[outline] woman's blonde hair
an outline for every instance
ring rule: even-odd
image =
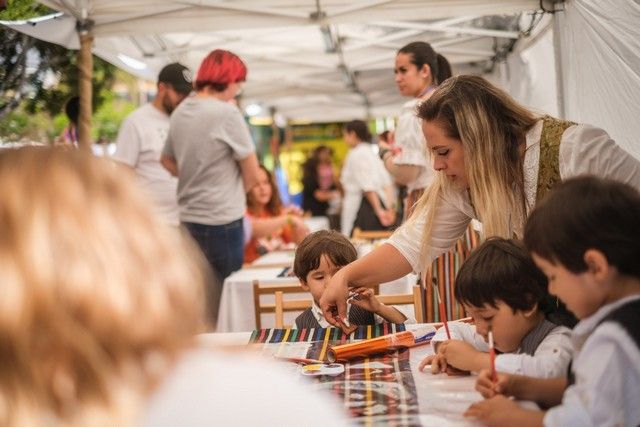
[[[147,396],[164,376],[181,351],[193,344],[194,335],[204,329],[204,279],[200,254],[179,233],[155,217],[148,201],[137,192],[135,183],[111,163],[81,152],[42,148],[26,148],[0,152],[0,179],[3,189],[0,207],[0,387],[0,425],[128,425],[133,423]]]
[[[464,75],[450,78],[437,88],[431,97],[418,107],[418,117],[441,127],[447,136],[460,140],[462,145],[471,201],[478,217],[483,225],[484,237],[497,236],[510,239],[514,232],[522,228],[527,210],[524,186],[522,159],[526,140],[525,136],[538,119],[534,114],[514,101],[508,94],[494,86],[482,77]],[[436,209],[445,193],[455,190],[442,172],[437,172],[435,181],[421,198],[410,220],[423,216],[427,218],[421,248],[422,254],[429,254],[431,245],[431,229]]]

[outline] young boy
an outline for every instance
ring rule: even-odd
[[[455,282],[455,297],[463,306],[466,312],[473,317],[475,325],[458,322],[448,323],[452,339],[448,341],[444,328],[440,328],[432,340],[432,345],[436,354],[425,358],[420,365],[421,370],[430,363],[432,373],[447,372],[449,366],[464,371],[479,371],[490,366],[488,331],[492,329],[495,348],[499,354],[495,360],[496,371],[546,378],[563,375],[566,371],[571,359],[570,329],[547,321],[544,314],[553,308],[553,301],[547,290],[547,281],[544,276],[536,267],[525,249],[514,241],[500,238],[493,238],[486,241],[473,252],[461,267]]]
[[[559,297],[580,320],[572,332],[574,358],[568,378],[545,380],[513,375],[499,375],[495,385],[484,370],[477,380],[476,388],[489,399],[471,406],[465,415],[477,418],[491,425],[509,425],[586,426],[597,425],[640,426],[640,406],[637,401],[640,390],[640,261],[640,192],[624,184],[592,177],[583,177],[566,181],[550,194],[530,216],[525,229],[525,243],[535,262],[549,278],[549,292]],[[506,396],[535,401],[549,408],[548,412],[524,410]]]
[[[302,287],[311,293],[314,301],[312,307],[306,310],[296,318],[296,325],[297,329],[308,328],[329,327],[319,307],[318,302],[333,274],[346,265],[357,259],[357,251],[347,238],[338,232],[322,230],[309,235],[301,242],[296,251],[294,262],[294,273],[300,280]],[[385,321],[393,323],[404,323],[408,318],[395,308],[382,304],[375,296],[371,288],[360,287],[352,289],[352,297],[348,306],[348,314],[349,326],[376,324]]]

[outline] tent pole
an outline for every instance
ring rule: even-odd
[[[79,148],[90,151],[92,146],[91,136],[92,118],[92,87],[93,59],[91,49],[93,41],[93,36],[90,30],[92,25],[90,19],[83,22],[78,22],[78,31],[80,42],[80,49],[78,53],[79,89],[80,107],[78,123],[78,140]]]
[[[553,34],[554,56],[556,79],[556,85],[558,114],[559,118],[565,119],[566,117],[564,94],[564,79],[562,63],[562,50],[560,13],[555,13],[564,11],[562,2],[554,3],[554,12],[552,16],[553,22]],[[562,8],[558,8],[559,4]]]

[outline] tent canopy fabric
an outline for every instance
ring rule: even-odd
[[[44,4],[63,13],[25,22],[3,23],[28,34],[74,49],[79,47],[75,23],[84,19],[92,20],[92,32],[95,38],[93,52],[104,59],[140,77],[154,80],[161,67],[170,62],[180,61],[195,71],[206,54],[216,48],[228,49],[239,55],[247,63],[249,71],[243,94],[243,103],[260,105],[265,113],[273,108],[285,118],[306,121],[343,121],[358,118],[394,116],[405,99],[400,96],[394,82],[393,67],[396,50],[413,40],[428,41],[457,68],[465,69],[485,63],[496,55],[496,46],[521,37],[522,12],[536,10],[540,3],[536,0],[479,1],[475,0],[320,0],[200,0],[196,1],[134,0],[42,0]]]

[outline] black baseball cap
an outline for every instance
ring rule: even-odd
[[[186,66],[176,62],[166,65],[160,72],[158,76],[158,82],[170,84],[178,93],[188,94],[193,90],[192,73]]]

